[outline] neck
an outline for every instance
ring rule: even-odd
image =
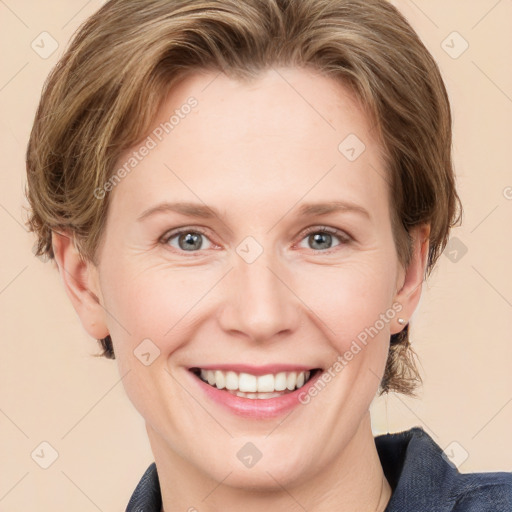
[[[148,434],[158,471],[163,503],[162,511],[169,512],[187,511],[194,512],[212,512],[218,510],[230,511],[259,512],[263,509],[286,511],[298,510],[297,507],[313,512],[331,512],[335,510],[366,512],[384,512],[391,496],[392,490],[384,475],[371,430],[370,416],[368,412],[343,451],[327,462],[321,471],[309,474],[299,482],[289,483],[285,486],[269,476],[269,485],[262,487],[237,487],[229,485],[229,476],[233,468],[228,468],[225,472],[225,478],[216,480],[182,457],[167,444],[157,432],[147,425]]]

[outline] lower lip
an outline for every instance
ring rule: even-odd
[[[312,387],[320,376],[322,372],[318,371],[304,386],[290,393],[283,394],[282,396],[265,399],[251,399],[237,396],[224,390],[220,390],[204,382],[194,373],[190,372],[193,379],[204,392],[208,398],[221,405],[232,413],[246,418],[257,419],[263,419],[274,418],[282,415],[300,405],[305,405],[298,399],[308,393],[309,388]]]

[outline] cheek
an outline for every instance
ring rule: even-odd
[[[106,272],[103,285],[106,291],[104,298],[109,330],[113,341],[119,373],[124,376],[123,385],[130,400],[143,417],[152,419],[152,424],[167,424],[166,410],[156,405],[160,400],[158,396],[166,396],[171,401],[176,399],[172,394],[175,389],[173,378],[168,372],[167,362],[169,354],[173,354],[193,336],[193,326],[189,325],[194,312],[192,308],[207,291],[207,283],[215,282],[198,272],[188,271],[187,274],[168,267],[156,266],[142,268],[119,261]]]
[[[189,313],[196,307],[200,308],[200,301],[215,281],[215,276],[210,273],[202,272],[195,269],[177,269],[161,264],[141,269],[133,264],[118,262],[108,273],[102,286],[107,291],[104,295],[105,308],[108,312],[107,319],[112,336],[124,341],[121,350],[133,349],[144,339],[148,338],[154,341],[163,353],[174,350],[173,341],[179,339],[178,333],[183,331],[187,323]]]
[[[338,352],[343,352],[347,350],[353,340],[377,323],[384,336],[389,329],[389,320],[383,327],[379,321],[383,314],[390,310],[394,287],[393,272],[387,271],[380,265],[373,264],[369,261],[360,261],[337,267],[318,267],[297,278],[297,286],[298,294],[313,312],[312,318],[317,318],[317,322]]]

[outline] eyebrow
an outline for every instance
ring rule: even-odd
[[[209,219],[217,217],[222,217],[216,209],[196,203],[190,202],[164,202],[144,211],[136,220],[141,221],[152,215],[160,213],[174,212],[191,217]],[[351,212],[360,214],[370,219],[371,217],[368,211],[363,207],[352,202],[340,201],[331,201],[322,203],[308,203],[301,205],[297,213],[299,217],[328,215],[327,214],[339,212]]]
[[[371,219],[370,213],[363,207],[354,203],[342,201],[329,201],[331,202],[319,203],[313,203],[303,204],[298,211],[298,216],[305,216],[324,215],[337,212],[350,212],[357,213]]]
[[[141,221],[148,217],[158,213],[164,213],[172,211],[187,216],[201,218],[214,218],[218,215],[215,210],[207,206],[196,203],[186,202],[164,202],[144,211],[136,220]]]

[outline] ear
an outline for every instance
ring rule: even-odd
[[[391,334],[395,334],[401,331],[408,322],[415,310],[420,300],[427,262],[429,245],[430,225],[424,224],[411,228],[410,233],[412,241],[412,249],[411,260],[406,270],[400,265],[399,279],[397,283],[397,292],[393,302],[402,304],[402,309],[397,316],[391,327]],[[406,322],[402,325],[398,323],[398,318],[403,318]]]
[[[93,263],[83,259],[76,248],[72,235],[68,233],[60,233],[52,231],[52,244],[56,263],[67,294],[71,301],[85,329],[90,336],[98,340],[104,338],[109,334],[105,320],[105,311],[100,301],[101,295],[97,270]]]

